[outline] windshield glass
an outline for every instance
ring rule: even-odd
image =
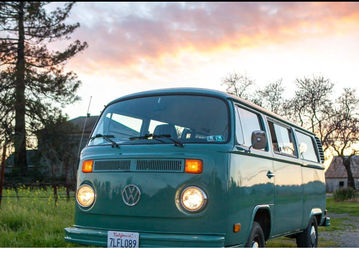
[[[155,96],[135,98],[118,102],[111,105],[104,111],[93,133],[92,137],[99,135],[109,135],[114,142],[122,144],[150,144],[173,143],[165,138],[161,141],[155,140],[148,138],[141,138],[137,140],[130,140],[130,138],[144,136],[149,134],[158,135],[170,135],[171,138],[177,140],[182,143],[223,143],[227,141],[229,132],[228,109],[224,101],[213,97],[189,95],[167,95],[163,96]],[[97,137],[90,140],[89,145],[97,145],[110,144],[102,137]]]

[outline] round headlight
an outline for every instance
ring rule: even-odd
[[[199,188],[194,186],[191,186],[184,189],[181,195],[181,204],[187,211],[194,212],[201,210],[206,204],[207,200],[207,196],[202,189]]]
[[[79,205],[83,207],[88,207],[92,205],[95,199],[95,193],[92,187],[88,185],[81,185],[77,191],[76,198]]]

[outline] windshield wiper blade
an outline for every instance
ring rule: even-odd
[[[172,138],[171,135],[167,134],[153,135],[155,134],[147,134],[143,136],[131,137],[128,139],[132,140],[149,139],[154,139],[159,141],[163,143],[165,143],[161,140],[158,139],[161,138],[167,138],[172,141],[175,145],[175,146],[179,146],[183,147],[184,146],[182,142],[179,141]]]
[[[96,138],[104,138],[104,139],[112,144],[112,147],[118,147],[119,149],[119,144],[118,144],[114,141],[109,138],[114,138],[114,135],[107,135],[97,134],[89,139],[91,140],[91,141]]]
[[[152,137],[154,135],[150,134],[145,134],[147,135],[141,136],[130,137],[128,138],[132,141],[133,140],[148,139]]]
[[[161,134],[159,135],[152,135],[152,138],[156,139],[157,138],[167,138],[172,141],[175,145],[176,146],[184,147],[183,143],[175,139],[169,134]]]
[[[129,139],[132,141],[134,140],[149,139],[149,140],[152,139],[156,140],[162,143],[166,143],[165,142],[157,138],[155,138],[154,139],[153,134],[147,134],[143,136],[130,137]]]

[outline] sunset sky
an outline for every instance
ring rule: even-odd
[[[255,81],[259,87],[263,87],[268,83],[282,78],[286,96],[292,96],[296,77],[323,75],[336,84],[336,94],[344,87],[359,88],[359,3],[185,3],[80,3],[75,4],[68,22],[80,22],[81,26],[71,37],[88,42],[89,48],[71,60],[66,67],[76,72],[83,84],[78,92],[82,100],[63,109],[72,118],[86,114],[88,102],[92,95],[91,115],[98,115],[106,104],[113,99],[130,93],[158,88],[177,87],[198,87],[225,90],[220,81],[230,72],[244,73]]]

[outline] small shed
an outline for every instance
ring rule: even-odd
[[[346,169],[344,165],[343,164],[342,158],[338,156],[334,156],[336,157],[333,157],[332,161],[325,174],[326,182],[326,188],[327,192],[333,192],[340,188],[346,188],[347,186],[348,178]],[[352,172],[354,179],[356,188],[358,189],[359,187],[359,156],[353,156],[351,159],[351,166]]]

